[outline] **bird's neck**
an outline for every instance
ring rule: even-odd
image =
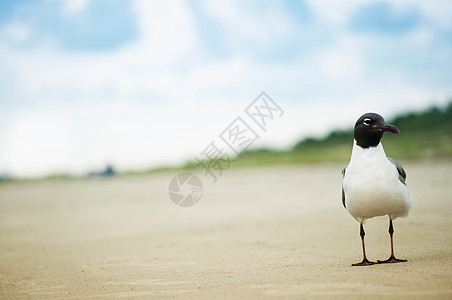
[[[355,139],[354,143],[351,158],[351,162],[356,161],[368,161],[370,160],[376,162],[376,163],[381,162],[386,162],[387,158],[383,147],[381,143],[381,142],[374,146],[366,148],[359,146]]]

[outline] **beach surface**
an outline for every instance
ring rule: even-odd
[[[69,180],[0,183],[0,299],[109,299],[113,298],[152,299],[304,299],[382,299],[452,299],[452,160],[433,161],[402,161],[408,175],[407,184],[416,201],[408,217],[394,220],[395,257],[407,259],[406,263],[384,264],[362,267],[350,266],[362,259],[359,225],[341,205],[341,164],[330,164],[249,168],[229,168],[215,182],[202,172],[195,173],[202,181],[204,188],[201,200],[192,207],[179,207],[169,199],[168,184],[177,173],[171,172],[103,179]],[[390,253],[387,216],[367,220],[365,227],[367,252],[369,260],[386,259]]]

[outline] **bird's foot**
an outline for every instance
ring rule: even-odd
[[[364,266],[373,265],[377,263],[375,262],[373,262],[366,259],[363,259],[363,261],[359,263],[352,264],[352,266]]]
[[[378,265],[379,264],[388,263],[392,263],[407,262],[407,260],[403,259],[398,259],[393,256],[392,256],[386,260],[382,261],[381,260],[377,260]]]

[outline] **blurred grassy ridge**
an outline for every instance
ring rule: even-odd
[[[452,101],[446,107],[433,107],[421,112],[411,112],[399,115],[391,120],[385,120],[391,124],[396,125],[401,131],[401,135],[386,133],[382,139],[387,155],[397,158],[412,159],[426,157],[452,157]],[[322,138],[309,137],[301,140],[291,149],[283,151],[278,151],[271,149],[256,149],[247,151],[234,161],[234,166],[262,165],[286,163],[296,163],[343,162],[349,160],[353,143],[353,127],[348,130],[342,130],[334,131]]]
[[[421,112],[411,112],[399,115],[391,120],[385,120],[389,123],[396,125],[401,131],[400,135],[385,133],[383,140],[384,147],[387,155],[398,159],[439,158],[452,158],[452,101],[444,107],[433,107]],[[351,124],[350,129],[333,131],[324,137],[310,137],[302,139],[291,148],[282,151],[268,148],[254,149],[243,152],[240,156],[230,158],[230,167],[263,166],[268,165],[305,163],[340,162],[345,164],[350,158],[353,142],[353,124]],[[153,168],[147,170],[123,172],[118,175],[148,174],[165,171],[184,170],[191,170],[200,168],[199,162],[192,160],[180,166]],[[40,179],[69,179],[75,177],[65,174],[53,174]],[[12,178],[0,176],[0,182]],[[209,161],[205,161],[204,165],[209,165]],[[227,163],[223,162],[223,168]]]

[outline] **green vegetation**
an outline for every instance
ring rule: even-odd
[[[385,134],[383,141],[387,155],[391,156],[397,159],[409,159],[430,157],[441,158],[452,158],[452,101],[444,107],[433,107],[421,112],[411,112],[399,115],[386,122],[396,125],[401,131],[401,135]],[[321,138],[311,137],[300,140],[291,149],[283,150],[277,150],[266,148],[248,150],[239,157],[231,157],[231,167],[262,166],[266,165],[307,163],[336,162],[346,163],[350,159],[353,137],[353,124],[351,124],[350,129],[346,130],[333,131],[326,136]],[[135,175],[177,170],[178,171],[185,170],[189,171],[200,167],[194,160],[177,167],[162,167],[122,173],[118,175]],[[66,174],[54,174],[40,179],[53,180],[75,178]],[[0,182],[13,179],[5,175],[0,177]],[[227,163],[223,162],[225,168]]]
[[[392,120],[387,120],[388,122],[397,126],[401,130],[401,135],[385,134],[383,139],[386,152],[391,156],[404,159],[427,157],[452,157],[452,101],[446,107],[433,107],[421,112],[411,112],[399,115]],[[285,163],[295,163],[328,162],[339,161],[344,162],[348,160],[350,156],[353,138],[353,126],[348,130],[338,131],[334,131],[322,138],[309,137],[302,140],[295,144],[294,148],[284,151],[277,151],[270,149],[256,149],[244,152],[239,160],[237,159],[234,165],[244,166],[253,165],[263,165]]]
[[[452,158],[452,101],[444,107],[433,107],[421,112],[411,112],[399,115],[391,120],[387,120],[388,123],[396,125],[401,131],[401,135],[385,134],[383,141],[387,155],[400,159],[410,159],[430,157],[443,158],[447,157]],[[318,138],[314,137],[305,138],[296,143],[291,149],[283,150],[278,150],[267,148],[253,149],[245,151],[240,157],[231,158],[231,166],[236,167],[259,166],[283,164],[338,162],[346,163],[350,157],[353,140],[353,124],[351,124],[350,129],[333,131],[326,136]],[[189,161],[177,168],[168,169],[189,170],[197,168],[198,163],[194,161]]]

